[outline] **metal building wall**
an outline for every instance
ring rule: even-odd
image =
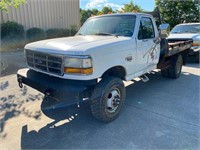
[[[80,25],[80,13],[79,0],[26,0],[28,1],[24,4],[20,5],[19,9],[15,9],[12,7],[9,9],[9,13],[3,12],[1,12],[1,22],[14,21],[15,21],[23,25],[26,30],[32,27],[37,27],[41,28],[45,30],[51,28],[66,28],[70,29],[71,25],[76,25],[79,29]]]

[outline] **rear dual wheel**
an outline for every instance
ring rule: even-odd
[[[183,60],[183,59],[182,55],[179,55],[175,60],[170,68],[163,70],[161,70],[161,72],[162,76],[167,77],[173,78],[175,79],[179,78],[182,70]]]

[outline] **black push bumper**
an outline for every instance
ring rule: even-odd
[[[59,103],[64,103],[68,105],[77,103],[81,101],[90,97],[93,86],[96,84],[96,80],[86,81],[68,80],[55,77],[34,71],[26,68],[27,69],[22,69],[18,70],[17,74],[17,78],[20,86],[21,88],[23,84],[27,85],[37,90],[42,93],[46,96],[52,97],[56,101]]]

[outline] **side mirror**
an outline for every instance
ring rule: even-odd
[[[170,25],[168,24],[162,24],[159,26],[160,30],[160,34],[161,38],[165,38],[169,36],[170,30]]]

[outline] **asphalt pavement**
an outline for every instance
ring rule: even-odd
[[[200,124],[199,120],[200,116],[200,108],[199,104],[200,100],[200,68],[198,64],[189,64],[183,68],[182,76],[178,80],[163,78],[157,70],[148,75],[150,81],[145,83],[141,81],[126,82],[127,97],[122,112],[118,119],[108,124],[102,123],[93,118],[90,112],[90,107],[88,101],[79,105],[68,106],[61,109],[49,110],[45,108],[42,94],[25,85],[22,90],[18,86],[16,79],[15,69],[11,69],[12,71],[0,77],[0,150],[17,149],[182,149],[189,150],[200,149]],[[19,65],[17,68],[24,67]]]

